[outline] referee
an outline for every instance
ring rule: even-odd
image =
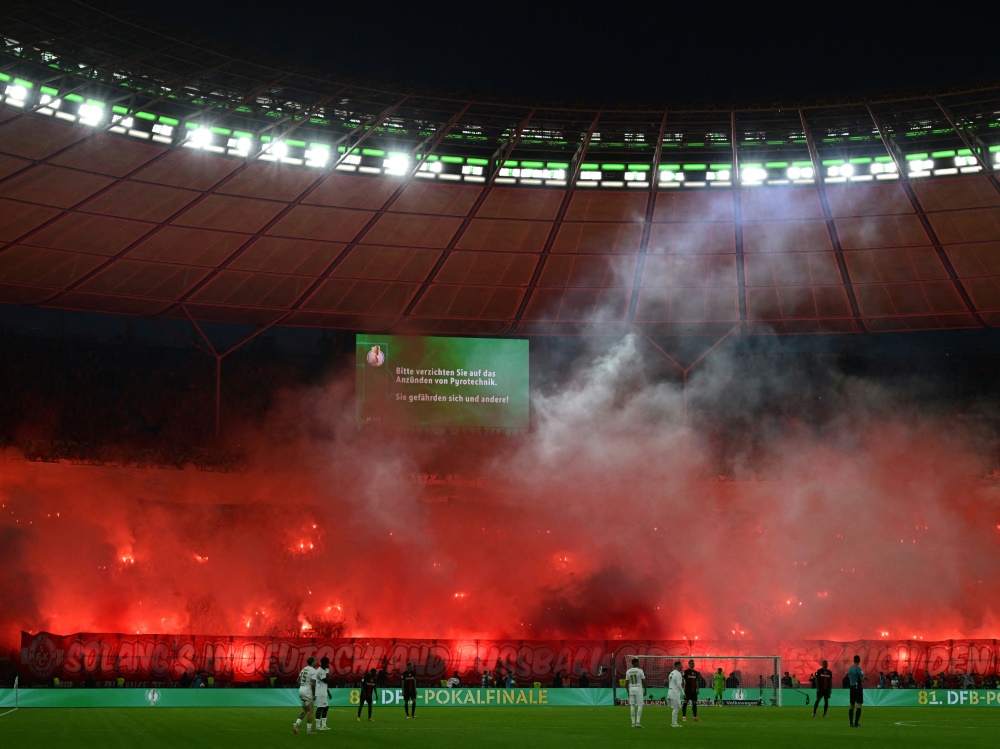
[[[850,701],[849,717],[851,727],[860,727],[860,719],[864,697],[863,692],[863,683],[866,678],[863,671],[860,667],[860,655],[855,655],[853,659],[853,664],[848,670]]]

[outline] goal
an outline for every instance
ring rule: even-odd
[[[666,699],[668,677],[676,661],[681,661],[681,671],[687,669],[689,660],[695,660],[695,668],[701,675],[699,699],[699,704],[710,704],[714,702],[713,676],[720,667],[726,678],[726,686],[723,695],[723,703],[729,705],[748,705],[781,706],[781,657],[776,655],[741,656],[721,655],[639,655],[625,652],[615,654],[613,662],[613,683],[616,687],[616,699],[620,698],[624,683],[624,676],[633,658],[638,658],[646,677],[647,689],[646,701],[660,702]]]

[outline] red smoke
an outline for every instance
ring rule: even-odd
[[[248,471],[235,474],[0,461],[0,563],[3,569],[0,631],[4,645],[17,646],[19,630],[266,634],[306,630],[356,637],[521,638],[677,638],[715,640],[968,638],[996,634],[1000,580],[990,573],[1000,564],[1000,485],[981,479],[985,447],[944,420],[871,407],[883,396],[870,393],[844,402],[845,416],[814,430],[790,423],[766,436],[766,469],[758,477],[737,460],[729,480],[719,480],[715,448],[672,384],[634,387],[628,343],[533,398],[533,433],[519,437],[358,434],[353,422],[353,384],[344,381],[316,391],[292,393],[244,445],[252,456]],[[689,384],[691,401],[727,395],[696,373]]]

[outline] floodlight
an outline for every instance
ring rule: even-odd
[[[103,107],[93,104],[81,104],[78,111],[78,117],[80,122],[87,125],[94,126],[98,125],[104,116],[104,111]]]
[[[891,174],[897,172],[896,164],[892,162],[886,162],[882,163],[876,162],[871,165],[870,170],[872,174]]]
[[[288,153],[288,145],[283,141],[274,141],[269,146],[267,150],[275,157],[279,159],[286,157]]]
[[[787,177],[792,180],[812,180],[814,176],[813,167],[803,167],[793,166],[788,168]]]
[[[435,162],[425,162],[420,165],[419,170],[421,171],[435,173],[441,173],[442,169],[442,163],[439,161]]]
[[[934,168],[934,162],[931,160],[926,160],[916,159],[910,162],[910,172],[916,172],[928,171]]]
[[[758,167],[748,167],[742,171],[742,181],[752,183],[764,181],[769,176],[765,169]]]
[[[211,144],[213,134],[208,128],[200,127],[192,132],[189,138],[192,145],[197,148],[203,148]]]
[[[671,170],[662,170],[660,174],[659,178],[661,182],[670,182],[674,180],[681,175]]]
[[[330,153],[330,149],[326,147],[313,146],[313,147],[305,151],[305,157],[307,165],[315,167],[324,167],[328,162]]]
[[[403,174],[407,172],[410,166],[410,160],[405,154],[393,154],[384,160],[383,165],[386,172],[390,174]]]
[[[42,94],[40,98],[40,104],[48,107],[52,109],[58,109],[62,101],[53,97],[47,94]]]
[[[229,147],[234,149],[241,155],[245,155],[249,153],[252,143],[250,139],[245,137],[239,137],[241,138],[230,139],[229,143]]]
[[[28,90],[26,87],[19,85],[7,85],[5,93],[8,98],[16,101],[23,102],[27,99],[28,94]]]

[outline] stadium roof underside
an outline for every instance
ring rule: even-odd
[[[504,335],[618,335],[635,330],[650,336],[703,336],[896,331],[996,327],[1000,317],[1000,84],[854,100],[710,107],[606,107],[492,101],[438,93],[393,91],[247,60],[129,24],[81,2],[15,5],[0,21],[0,303],[263,326],[282,325],[400,333]]]

